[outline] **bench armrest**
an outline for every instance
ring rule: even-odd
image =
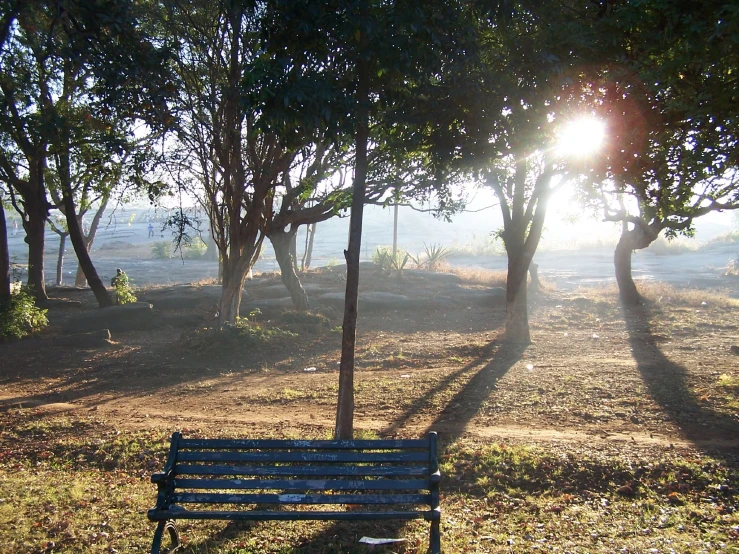
[[[165,482],[167,477],[166,473],[162,472],[156,472],[158,473],[153,473],[151,476],[151,482],[156,484]]]

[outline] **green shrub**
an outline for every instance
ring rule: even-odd
[[[135,295],[135,290],[132,283],[125,272],[119,270],[119,273],[112,279],[111,283],[115,290],[117,304],[122,305],[138,301]]]
[[[0,342],[15,338],[21,338],[47,326],[49,321],[46,316],[47,310],[38,308],[35,303],[34,297],[27,288],[22,287],[20,291],[12,295],[9,302],[0,303]]]
[[[196,237],[183,247],[184,251],[183,254],[185,258],[192,259],[198,259],[203,258],[206,253],[208,246],[200,237]]]
[[[302,335],[309,334],[315,334],[329,330],[331,326],[331,320],[325,315],[318,313],[294,311],[290,310],[278,315],[274,321],[281,329]]]
[[[408,261],[412,259],[411,255],[403,250],[397,250],[394,256],[390,247],[386,246],[378,246],[372,256],[372,260],[383,273],[394,273],[396,277],[401,278]]]
[[[231,349],[237,349],[241,347],[250,348],[262,348],[282,344],[287,339],[295,339],[299,334],[281,328],[266,326],[246,318],[238,318],[234,325],[225,325],[223,329],[211,328],[197,329],[191,332],[183,333],[181,339],[189,351],[221,351]],[[256,315],[250,317],[256,318]]]
[[[171,243],[168,241],[157,241],[151,245],[151,250],[153,258],[162,259],[168,259],[172,257],[171,252]]]

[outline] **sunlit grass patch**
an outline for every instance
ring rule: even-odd
[[[699,289],[680,287],[661,282],[642,282],[637,285],[640,292],[644,298],[659,305],[683,306],[697,308],[719,307],[722,308],[734,308],[739,307],[739,300],[714,292]]]
[[[657,281],[637,281],[637,289],[644,299],[659,306],[689,307],[698,309],[711,307],[730,308],[739,307],[739,300],[717,292],[693,288],[676,286],[668,283]],[[576,290],[577,296],[595,301],[615,304],[619,303],[619,293],[617,283],[610,283],[596,287],[581,287]]]
[[[462,532],[451,537],[455,551],[508,552],[565,551],[580,552],[697,552],[718,543],[726,547],[736,542],[736,526],[739,521],[733,496],[739,481],[736,468],[709,457],[684,458],[676,454],[657,459],[612,453],[596,457],[559,447],[549,450],[517,446],[460,441],[446,448],[442,465],[447,513],[461,510],[469,516],[453,519]]]
[[[486,269],[482,268],[462,267],[449,267],[448,271],[459,276],[462,280],[464,284],[473,285],[480,285],[494,287],[506,287],[506,272]]]
[[[462,439],[440,449],[442,475],[442,543],[444,552],[654,552],[734,552],[739,524],[735,495],[739,482],[736,461],[674,450],[624,451],[617,447],[590,448],[586,445],[531,447]],[[0,541],[4,552],[104,553],[149,551],[155,525],[146,520],[146,510],[153,505],[157,489],[148,481],[151,473],[162,469],[168,448],[168,431],[120,431],[93,419],[50,416],[28,410],[14,410],[0,414],[4,434],[0,454]],[[421,521],[391,524],[367,522],[261,522],[253,524],[228,524],[224,522],[184,521],[179,524],[186,554],[225,553],[365,553],[367,548],[357,543],[360,536],[401,537],[407,541],[377,552],[413,554],[425,553],[428,542],[428,523]],[[223,431],[185,430],[188,436],[223,437]],[[275,429],[270,438],[307,438],[292,431]],[[357,431],[355,438],[380,438],[374,431]],[[331,438],[331,429],[327,429],[309,438]]]

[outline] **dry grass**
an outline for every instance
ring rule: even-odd
[[[731,298],[727,295],[716,292],[690,288],[676,287],[672,285],[660,282],[644,282],[637,285],[644,298],[659,305],[679,306],[699,308],[710,305],[711,306],[725,308],[734,308],[739,307],[739,300]]]
[[[439,270],[442,271],[452,273],[459,276],[462,280],[464,284],[473,285],[477,285],[495,287],[506,287],[506,271],[498,271],[481,268],[459,267],[455,267],[445,266]]]

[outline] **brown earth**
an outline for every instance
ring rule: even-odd
[[[644,308],[624,312],[617,304],[614,289],[565,292],[548,289],[532,296],[530,314],[533,344],[523,348],[507,346],[500,340],[505,309],[502,303],[479,305],[470,300],[398,310],[361,311],[358,325],[355,427],[382,436],[417,436],[432,428],[447,442],[459,437],[523,443],[584,445],[590,447],[725,449],[739,447],[739,372],[733,346],[739,344],[736,301],[727,292],[685,291],[654,284],[645,291],[650,300]],[[154,329],[115,334],[107,348],[80,349],[52,339],[61,335],[66,319],[79,311],[95,309],[89,292],[58,291],[50,314],[51,326],[38,336],[1,346],[0,409],[35,407],[39,413],[88,414],[113,427],[181,430],[192,436],[224,431],[235,436],[291,436],[325,438],[332,434],[340,353],[339,313],[328,311],[332,326],[297,327],[298,336],[250,345],[209,340],[205,327],[213,324],[214,303],[205,296],[201,305],[186,312],[202,318],[196,329],[157,325]],[[416,275],[398,281],[369,271],[362,276],[363,289],[439,297],[444,290]],[[464,289],[501,284],[501,276],[461,271]],[[246,286],[251,297],[258,298],[280,279],[266,275]],[[336,272],[318,271],[306,275],[306,282],[336,287]],[[265,329],[282,324],[262,320]],[[736,293],[737,281],[723,283]]]

